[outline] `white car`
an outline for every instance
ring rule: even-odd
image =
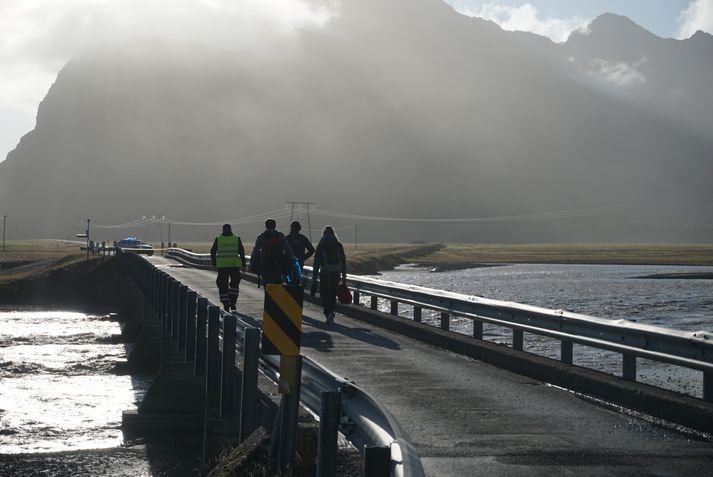
[[[119,241],[116,246],[124,251],[137,253],[141,254],[142,253],[151,256],[154,252],[153,246],[138,239],[134,237],[128,237]]]

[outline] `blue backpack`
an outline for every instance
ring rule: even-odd
[[[296,257],[292,257],[292,261],[289,272],[282,276],[283,281],[289,285],[296,285],[300,284],[301,276],[301,268],[298,260]]]

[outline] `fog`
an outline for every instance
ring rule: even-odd
[[[660,39],[620,16],[606,15],[562,45],[532,34],[505,32],[493,23],[460,15],[440,0],[345,0],[327,3],[312,1],[292,17],[303,20],[257,27],[222,42],[177,40],[163,34],[105,42],[75,58],[64,67],[38,110],[37,125],[0,166],[0,203],[12,221],[15,237],[64,237],[83,230],[86,218],[103,225],[121,224],[147,215],[170,218],[174,222],[219,222],[273,211],[286,229],[289,210],[283,209],[285,201],[315,201],[310,217],[314,230],[328,222],[343,228],[345,240],[357,224],[363,241],[406,241],[417,240],[507,242],[568,241],[710,241],[713,221],[711,184],[713,148],[713,37],[702,32],[685,41]],[[209,240],[220,227],[175,225],[175,240]],[[156,234],[157,224],[135,228],[97,228],[95,238],[112,241],[125,234]],[[255,236],[263,216],[235,227],[245,237]]]

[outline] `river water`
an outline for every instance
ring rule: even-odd
[[[635,277],[661,273],[674,273],[713,272],[713,267],[589,265],[549,265],[524,264],[479,268],[435,273],[425,269],[405,266],[383,273],[375,278],[478,296],[586,314],[602,318],[622,319],[687,331],[713,330],[713,281],[688,279],[644,279]],[[638,359],[638,380],[700,397],[702,393],[702,372]],[[621,355],[575,344],[574,360],[576,364],[621,376]],[[555,359],[559,359],[559,341],[526,334],[525,350]],[[511,345],[512,334],[510,330],[485,324],[484,339]],[[454,318],[451,322],[451,330],[467,334],[473,333],[471,320]],[[438,326],[441,316],[423,311],[423,321]],[[412,316],[410,307],[403,306],[399,312],[404,316]],[[380,304],[383,310],[388,311],[389,304]]]
[[[122,443],[121,422],[121,411],[136,408],[148,386],[148,380],[115,373],[116,363],[126,360],[125,345],[116,343],[112,336],[120,333],[119,323],[110,321],[107,316],[16,307],[12,310],[0,308],[0,454],[15,454],[65,451],[116,447]]]

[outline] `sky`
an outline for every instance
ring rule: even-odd
[[[0,160],[4,160],[8,152],[16,146],[21,136],[34,128],[37,108],[59,71],[70,58],[90,49],[132,38],[150,36],[169,37],[228,47],[238,44],[247,49],[267,47],[272,39],[293,34],[304,28],[318,28],[338,15],[339,0],[324,0],[328,5],[314,0],[147,0],[0,0],[0,144]],[[661,37],[688,38],[699,28],[713,34],[713,0],[497,0],[489,1],[467,0],[445,0],[458,11],[466,15],[490,19],[505,29],[529,31],[550,37],[553,41],[564,41],[571,31],[586,25],[598,15],[611,12],[627,16]]]

